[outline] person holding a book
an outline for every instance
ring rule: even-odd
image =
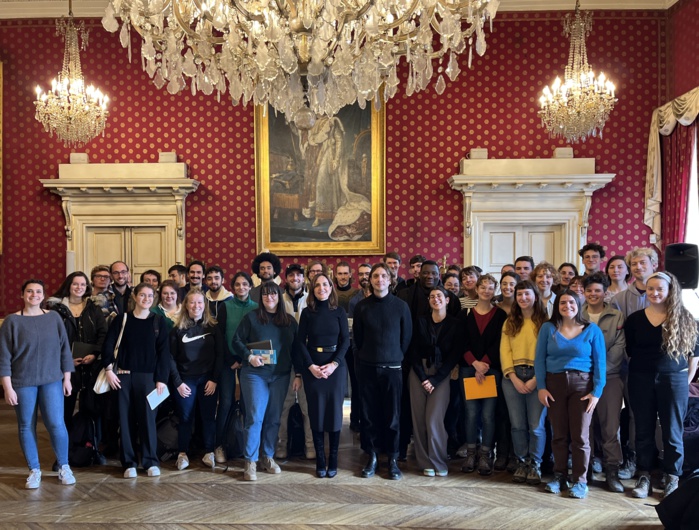
[[[497,280],[490,274],[484,274],[478,278],[476,285],[477,303],[472,309],[463,309],[459,316],[462,322],[463,336],[462,348],[463,354],[459,375],[463,379],[474,379],[477,386],[488,383],[487,378],[491,377],[496,391],[493,396],[473,399],[465,393],[466,429],[466,458],[462,466],[462,472],[471,473],[477,468],[480,475],[488,475],[492,473],[493,463],[492,452],[496,428],[495,420],[497,400],[497,394],[500,390],[502,375],[500,364],[500,345],[502,328],[508,315],[505,311],[491,304],[498,284]],[[476,451],[478,440],[479,424],[482,428],[480,452],[476,461]]]
[[[332,478],[337,475],[339,443],[343,417],[343,407],[347,378],[347,365],[344,359],[350,344],[347,315],[344,309],[338,306],[337,292],[332,282],[326,274],[319,273],[312,278],[307,301],[307,307],[302,311],[297,339],[298,364],[302,366],[303,382],[306,392],[309,416],[316,455],[316,475],[320,478]],[[329,456],[326,467],[325,449],[324,444],[325,432],[329,433]]]
[[[567,476],[569,441],[572,457],[572,475],[573,485],[569,492],[570,497],[582,499],[588,495],[587,473],[590,456],[589,429],[593,412],[605,386],[606,378],[606,351],[603,333],[597,325],[582,318],[580,298],[567,289],[557,298],[550,321],[541,325],[536,346],[535,369],[539,401],[546,407],[553,431],[552,446],[554,457],[554,480],[546,484],[546,492],[559,493],[570,486]]]
[[[233,341],[233,351],[244,360],[240,374],[241,391],[246,407],[244,430],[244,480],[253,481],[257,479],[257,467],[258,457],[261,470],[274,474],[282,473],[274,458],[282,409],[288,386],[292,365],[292,349],[298,327],[295,319],[287,313],[282,298],[282,289],[272,281],[266,281],[260,285],[260,307],[246,314],[237,329]],[[296,370],[294,386],[299,389],[301,383],[300,370]]]
[[[176,390],[174,397],[179,416],[177,469],[182,470],[189,466],[188,450],[192,434],[192,426],[197,404],[202,428],[202,437],[205,454],[201,461],[210,468],[215,467],[214,449],[216,429],[217,387],[218,379],[223,370],[224,340],[218,323],[211,315],[203,293],[197,289],[188,292],[182,303],[182,309],[170,334],[170,340],[172,385]]]

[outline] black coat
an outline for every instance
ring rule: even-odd
[[[74,317],[69,308],[59,301],[52,299],[46,304],[48,308],[57,312],[63,320],[71,347],[77,341],[95,345],[93,353],[97,359],[101,353],[103,344],[107,334],[108,326],[104,315],[101,309],[93,303],[91,299],[87,299],[85,307],[81,314],[78,318]]]

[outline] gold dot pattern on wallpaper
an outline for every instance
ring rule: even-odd
[[[536,115],[541,87],[563,73],[569,44],[562,34],[561,14],[499,13],[484,57],[474,56],[473,69],[468,71],[466,55],[458,60],[462,73],[439,97],[431,85],[426,91],[407,98],[403,84],[387,107],[386,150],[387,199],[386,218],[387,251],[399,251],[406,262],[414,253],[460,263],[463,253],[462,197],[445,182],[459,170],[459,161],[472,147],[487,147],[491,158],[548,158],[561,142],[548,139]],[[106,133],[81,150],[89,154],[91,164],[144,162],[157,163],[158,151],[174,151],[201,185],[187,200],[187,256],[222,265],[230,276],[238,269],[248,270],[256,252],[253,107],[233,106],[225,94],[219,103],[215,97],[185,93],[174,96],[156,88],[140,67],[140,42],[132,31],[133,61],[130,65],[117,36],[104,31],[97,20],[90,20],[90,47],[81,56],[86,79],[106,92],[112,100]],[[28,274],[46,278],[53,291],[65,272],[65,231],[59,198],[44,191],[37,179],[57,177],[58,164],[68,162],[70,150],[44,132],[34,118],[34,85],[48,86],[60,68],[63,50],[52,20],[0,21],[0,57],[5,65],[5,254],[0,261],[0,273],[6,294],[14,292]],[[642,223],[643,185],[648,123],[666,78],[659,62],[664,55],[664,15],[660,12],[595,12],[594,29],[588,41],[589,60],[596,70],[603,69],[618,85],[619,100],[602,138],[575,146],[575,157],[595,157],[597,171],[618,174],[611,184],[594,195],[590,218],[589,239],[605,245],[611,255],[648,242],[648,231]],[[349,260],[353,267],[363,262],[376,262],[377,256],[353,256]],[[306,264],[312,257],[284,257],[284,265],[296,261]],[[3,302],[0,312],[17,309],[15,302]],[[321,257],[332,266],[344,257]],[[404,82],[408,72],[402,67],[400,75]],[[436,78],[441,65],[434,62]],[[407,276],[407,263],[400,273]]]
[[[694,0],[681,0],[670,8],[670,22],[668,28],[670,45],[668,55],[672,62],[674,75],[671,81],[671,91],[669,95],[669,99],[675,98],[699,86],[699,63],[696,59],[699,54],[699,41],[696,37],[696,22],[699,18],[699,3]]]

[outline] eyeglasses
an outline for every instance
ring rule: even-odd
[[[113,271],[112,274],[115,275],[121,276],[126,275],[128,275],[128,271],[126,270],[122,271]]]

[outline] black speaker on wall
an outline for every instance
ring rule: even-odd
[[[683,289],[696,289],[699,283],[699,249],[697,245],[685,243],[678,243],[668,245],[665,250],[665,270],[675,275]]]

